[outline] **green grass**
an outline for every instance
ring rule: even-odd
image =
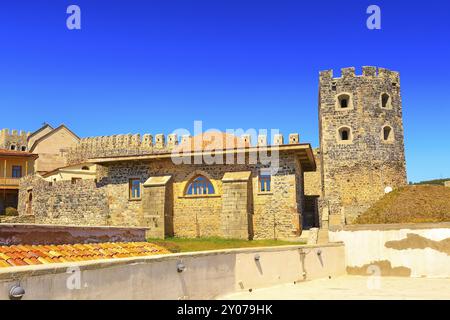
[[[148,242],[161,246],[174,253],[184,252],[203,251],[224,249],[256,247],[273,246],[291,245],[306,244],[303,242],[296,242],[276,240],[251,240],[253,241],[234,239],[226,239],[213,237],[207,238],[184,238],[172,237],[174,238],[158,239],[148,239]]]
[[[450,181],[450,178],[445,178],[447,179],[439,179],[424,181],[413,183],[409,183],[412,185],[441,185],[443,186],[446,181]]]

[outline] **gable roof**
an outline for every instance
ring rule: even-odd
[[[63,129],[65,129],[71,134],[78,140],[80,140],[80,138],[72,131],[66,126],[63,124],[60,125],[60,126],[54,129],[48,133],[36,140],[30,148],[31,153],[32,152],[39,142],[43,141],[44,140],[50,136]]]
[[[46,124],[44,125],[40,128],[32,133],[28,136],[28,140],[42,131],[47,128],[50,128],[51,130],[55,129],[51,126],[52,125]]]

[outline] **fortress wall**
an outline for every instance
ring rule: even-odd
[[[166,137],[162,134],[157,134],[154,139],[151,134],[145,134],[142,136],[139,134],[121,134],[117,135],[93,137],[83,138],[77,146],[69,151],[67,155],[68,164],[75,164],[83,162],[91,158],[112,157],[116,156],[137,155],[153,153],[160,153],[169,152],[174,146],[178,145],[178,138],[176,134],[171,134],[167,136],[167,144],[166,141]]]

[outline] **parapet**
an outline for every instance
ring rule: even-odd
[[[319,76],[321,82],[342,79],[346,79],[356,77],[374,77],[389,79],[394,83],[399,83],[399,72],[390,70],[385,68],[379,68],[372,66],[362,66],[362,75],[356,75],[354,67],[341,68],[341,76],[339,77],[334,76],[333,70],[328,70],[320,71]]]
[[[179,143],[177,134],[171,134],[167,135],[167,140],[165,134],[156,134],[153,141],[153,135],[149,134],[139,135],[141,134],[120,134],[119,135],[92,137],[82,138],[76,147],[72,148],[67,155],[68,164],[80,163],[92,158],[97,158],[119,156],[134,155],[153,154],[169,152],[175,148]],[[262,134],[258,136],[257,146],[267,146],[268,142],[267,135]],[[275,134],[273,137],[274,140],[273,145],[280,145],[284,144],[283,134]],[[291,133],[289,136],[289,144],[295,144],[299,143],[299,133]],[[181,144],[185,144],[191,139],[191,135],[183,135],[181,138]],[[242,135],[242,139],[250,146],[251,144],[251,135]]]
[[[29,138],[27,137],[31,134],[30,132],[26,132],[22,130],[19,131],[14,129],[10,131],[9,129],[5,128],[3,129],[1,129],[0,134],[1,137],[5,137],[24,138]]]

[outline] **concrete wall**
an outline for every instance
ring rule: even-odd
[[[8,290],[20,280],[20,285],[27,291],[22,299],[212,299],[240,290],[246,290],[278,284],[309,280],[331,276],[335,277],[345,274],[344,258],[344,247],[340,244],[323,246],[295,246],[228,250],[121,259],[65,264],[8,268],[0,268],[0,299],[8,299]],[[181,261],[186,267],[185,272],[177,273],[177,264]],[[74,267],[79,267],[80,272],[73,273]],[[68,286],[74,288],[80,283],[79,289],[68,289]],[[259,261],[255,261],[255,255],[259,255]]]
[[[330,242],[344,242],[345,246],[347,273],[357,275],[370,275],[373,271],[382,276],[430,277],[439,277],[446,278],[450,277],[450,223],[440,223],[438,224],[406,224],[349,226],[331,229],[329,233]]]
[[[0,246],[19,245],[38,245],[61,244],[96,243],[113,242],[121,242],[146,241],[146,228],[130,228],[108,227],[89,227],[67,226],[44,225],[28,224],[0,224]]]

